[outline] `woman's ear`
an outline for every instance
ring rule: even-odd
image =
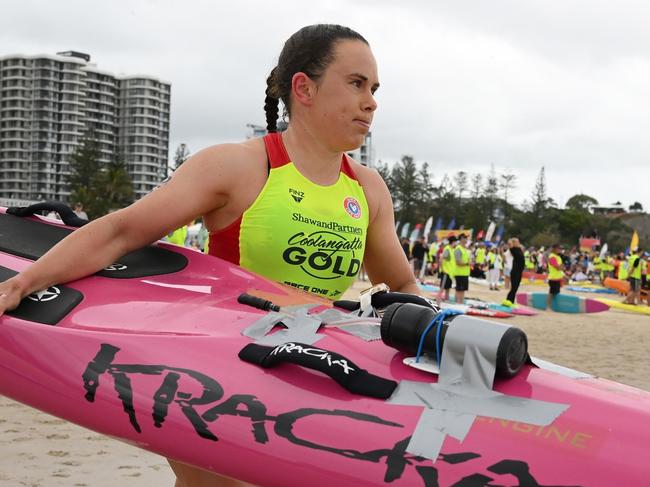
[[[316,93],[316,84],[303,72],[296,72],[292,78],[292,92],[294,101],[304,106],[312,106],[314,96]]]

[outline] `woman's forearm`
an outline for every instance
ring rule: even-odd
[[[117,219],[107,216],[92,222],[78,229],[61,241],[25,270],[11,279],[20,292],[21,298],[50,286],[76,280],[94,273],[104,268],[129,251],[125,244],[126,240],[118,228]]]

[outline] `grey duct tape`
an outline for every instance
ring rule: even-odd
[[[262,345],[272,346],[279,345],[286,342],[297,342],[311,345],[315,343],[326,335],[316,333],[322,324],[321,320],[305,315],[298,315],[285,318],[281,322],[287,326],[287,330],[281,330],[258,339],[255,343]]]
[[[358,337],[366,341],[373,341],[381,339],[381,333],[379,324],[371,323],[366,324],[362,323],[356,323],[354,324],[344,325],[338,326],[338,328],[348,333]]]
[[[278,312],[269,312],[269,313],[250,325],[241,332],[241,334],[255,340],[261,339],[263,337],[272,330],[272,328],[286,317],[286,315]]]
[[[353,314],[340,311],[330,307],[314,316],[321,319],[324,324],[334,326],[348,333],[358,337],[366,341],[372,341],[381,339],[381,333],[379,324],[372,322],[365,323],[359,322],[341,325],[337,325],[338,322],[348,322],[352,319],[361,320]]]
[[[437,385],[421,382],[402,381],[387,402],[393,404],[425,407],[406,450],[410,453],[436,460],[444,442],[444,438],[449,435],[460,440],[464,439],[477,415],[485,416],[537,425],[549,425],[566,409],[568,405],[509,396],[493,391],[492,387],[496,368],[496,355],[500,339],[509,327],[462,315],[452,321],[446,333],[441,362],[441,369]]]
[[[504,333],[508,330],[509,326],[485,321],[464,315],[455,318],[448,327],[444,342],[439,379],[440,384],[456,385],[466,388],[477,388],[481,390],[491,390],[496,368],[496,357],[498,346]]]
[[[255,340],[257,344],[266,345],[278,345],[289,341],[309,344],[313,344],[325,336],[316,332],[322,324],[336,325],[337,322],[346,322],[357,317],[349,313],[330,308],[313,315],[307,313],[319,304],[307,305],[283,308],[281,312],[271,312],[261,318],[242,331],[242,335],[249,337]],[[381,339],[380,326],[376,323],[369,323],[357,322],[337,327],[348,333],[368,341]],[[274,326],[281,322],[288,328],[269,335]]]
[[[339,321],[348,321],[352,318],[356,318],[354,314],[346,313],[334,308],[328,308],[315,315],[317,317],[322,320],[323,323],[328,324],[335,324]]]
[[[549,370],[564,376],[575,379],[584,379],[593,378],[594,376],[590,374],[572,369],[550,362],[541,359],[537,357],[531,357],[531,360],[534,365],[542,369]]]

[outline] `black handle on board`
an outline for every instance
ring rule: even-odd
[[[279,364],[287,362],[324,373],[350,392],[361,395],[383,399],[390,397],[397,385],[396,381],[389,380],[369,373],[338,353],[300,343],[288,342],[274,347],[255,344],[250,344],[244,347],[239,353],[239,358],[247,362],[266,368],[271,368]]]
[[[7,213],[15,216],[24,217],[33,216],[36,212],[47,211],[54,211],[58,213],[65,225],[75,227],[80,227],[88,223],[88,221],[77,216],[70,207],[63,203],[55,201],[45,201],[25,207],[11,207],[7,209]]]

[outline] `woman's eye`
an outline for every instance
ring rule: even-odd
[[[354,80],[352,83],[354,86],[360,88],[362,86],[362,82],[359,80]]]

